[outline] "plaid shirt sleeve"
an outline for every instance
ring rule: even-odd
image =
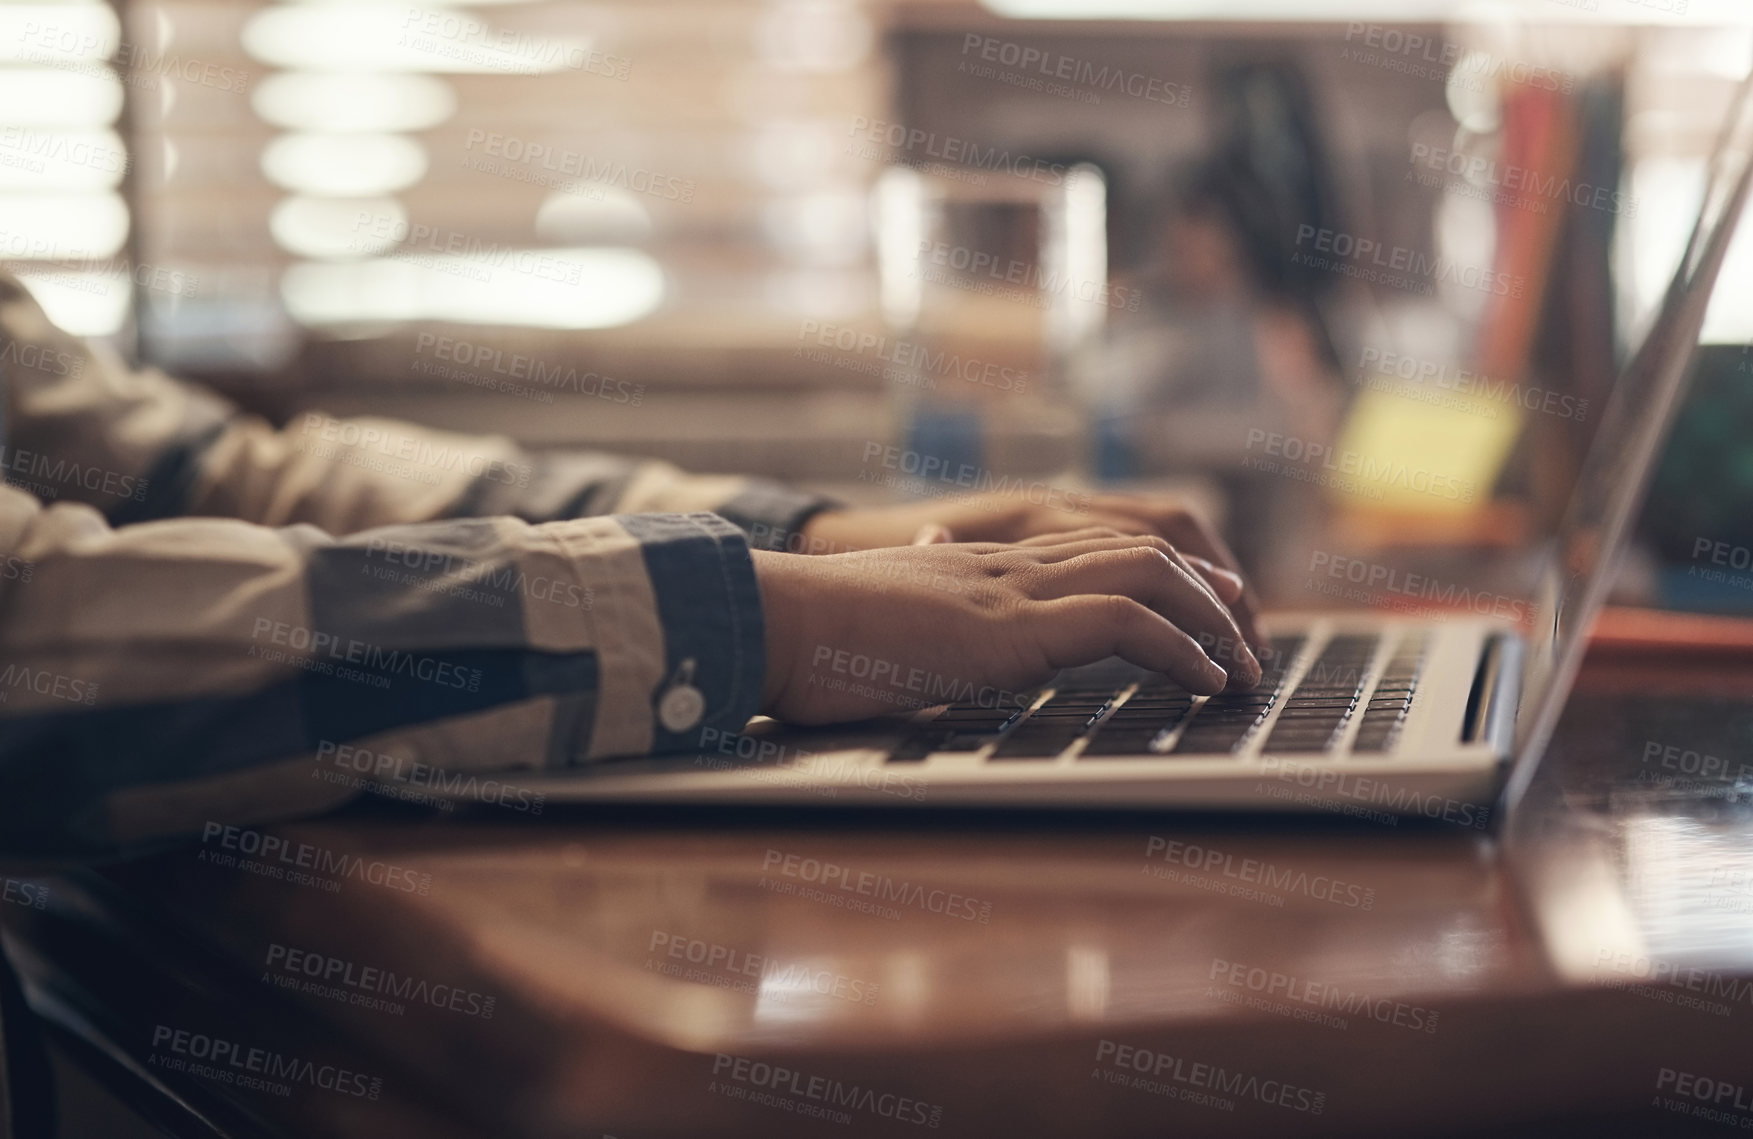
[[[663,464],[591,456],[526,454],[506,441],[444,434],[389,421],[306,418],[279,432],[208,394],[153,372],[137,372],[53,328],[15,281],[0,278],[0,645],[0,854],[84,854],[198,830],[216,820],[234,826],[326,809],[356,794],[356,786],[324,778],[324,760],[351,748],[395,769],[458,772],[561,767],[603,757],[694,747],[708,728],[734,734],[758,708],[766,651],[750,541],[779,546],[822,501],[747,480],[691,478]]]
[[[457,435],[386,419],[340,419],[307,413],[280,430],[215,395],[152,370],[128,370],[112,353],[57,330],[17,281],[0,270],[0,383],[6,387],[0,461],[6,480],[49,502],[86,502],[116,525],[187,515],[215,515],[271,526],[309,523],[335,535],[391,524],[502,515],[537,523],[611,514],[712,512],[739,526],[758,549],[786,549],[809,516],[832,505],[828,500],[758,479],[687,475],[668,463],[578,452],[526,452],[503,437]]]

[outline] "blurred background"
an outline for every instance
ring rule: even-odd
[[[475,3],[66,0],[0,4],[0,256],[64,327],[216,388],[280,421],[311,407],[508,434],[533,447],[586,447],[665,457],[692,469],[775,475],[862,502],[1000,489],[1061,505],[1092,489],[1169,489],[1217,515],[1276,604],[1457,608],[1520,618],[1532,554],[1555,524],[1612,382],[1679,258],[1728,96],[1753,61],[1753,12],[1743,0],[1539,0],[1481,5],[1414,0],[556,0]],[[1741,240],[1713,310],[1696,387],[1658,481],[1621,598],[1668,607],[1753,613],[1753,240]]]

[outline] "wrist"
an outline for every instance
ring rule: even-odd
[[[800,605],[796,580],[796,563],[802,558],[798,555],[761,551],[751,551],[761,602],[765,656],[760,709],[764,714],[776,705],[792,672],[794,647],[797,642],[797,628]]]

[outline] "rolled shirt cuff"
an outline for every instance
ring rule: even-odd
[[[761,598],[748,538],[732,521],[713,513],[617,515],[614,520],[640,543],[664,638],[663,676],[650,695],[653,753],[699,750],[707,739],[738,734],[759,708],[765,675],[766,659]]]

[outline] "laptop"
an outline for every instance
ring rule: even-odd
[[[1711,164],[1703,206],[1649,332],[1616,381],[1540,581],[1531,632],[1483,619],[1414,618],[1371,614],[1268,614],[1264,680],[1254,691],[1195,697],[1167,678],[1116,660],[1064,672],[1052,683],[1004,706],[978,703],[924,709],[905,719],[806,731],[759,720],[742,733],[703,741],[701,753],[608,761],[526,784],[556,802],[728,803],[820,806],[1145,808],[1305,811],[1432,817],[1482,829],[1521,798],[1557,722],[1680,401],[1714,287],[1753,178],[1753,81],[1738,91]]]

